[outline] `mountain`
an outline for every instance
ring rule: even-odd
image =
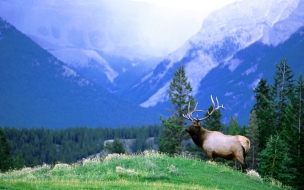
[[[193,88],[193,94],[198,101],[200,109],[206,109],[211,104],[210,95],[217,96],[219,100],[227,108],[222,111],[225,123],[232,116],[236,116],[241,124],[247,124],[250,110],[254,102],[253,91],[261,78],[266,78],[270,83],[275,70],[275,64],[285,57],[297,76],[304,69],[300,63],[304,61],[301,49],[303,50],[304,0],[263,0],[253,1],[247,0],[237,1],[214,12],[205,19],[200,30],[179,48],[164,58],[155,58],[147,60],[136,58],[136,52],[130,52],[124,45],[131,39],[129,35],[121,35],[127,33],[131,34],[129,29],[138,26],[130,25],[130,18],[123,19],[126,27],[116,31],[112,30],[107,31],[107,27],[117,24],[109,13],[109,1],[92,6],[93,1],[82,5],[82,1],[65,1],[61,3],[25,1],[20,4],[5,0],[0,0],[0,14],[14,22],[30,38],[62,62],[58,61],[69,71],[74,71],[75,76],[84,78],[89,84],[101,89],[111,97],[115,94],[117,99],[122,99],[166,116],[170,114],[166,109],[171,107],[167,93],[168,87],[171,81],[175,70],[184,64],[187,76]],[[134,49],[140,49],[136,41],[129,44]],[[69,11],[62,11],[64,6],[70,7]],[[148,11],[146,6],[140,11]],[[127,32],[118,35],[122,31]]]
[[[121,56],[111,54],[98,50],[90,50],[79,48],[66,48],[63,47],[51,50],[47,50],[54,56],[62,61],[70,68],[74,70],[85,77],[89,80],[107,89],[111,92],[117,93],[118,94],[123,93],[125,89],[129,89],[138,79],[142,77],[152,69],[156,63],[157,63],[162,59],[158,58],[152,58],[144,60],[140,59],[131,59]]]
[[[84,3],[78,0],[50,1],[42,1],[38,2],[34,0],[23,1],[13,0],[0,0],[0,17],[5,19],[58,59],[65,63],[69,68],[84,76],[89,80],[107,89],[111,92],[120,92],[130,87],[134,81],[141,77],[153,68],[160,60],[142,55],[146,45],[142,40],[137,40],[134,27],[130,27],[129,24],[137,21],[134,16],[123,17],[117,14],[117,10],[125,16],[128,11],[117,9],[116,3],[111,1],[99,1],[91,0]],[[138,3],[125,1],[121,2],[131,9],[147,9],[147,4],[136,2]],[[135,48],[132,46],[137,46],[142,48]],[[128,21],[130,23],[123,24]]]
[[[194,95],[202,107],[201,109],[206,109],[211,104],[210,95],[217,96],[227,109],[222,111],[224,117],[224,121],[227,122],[230,116],[236,116],[241,124],[247,124],[249,116],[249,111],[252,107],[254,101],[253,94],[253,90],[256,86],[262,77],[271,80],[275,70],[275,64],[279,63],[280,59],[287,57],[289,65],[293,68],[296,74],[304,70],[300,63],[304,61],[303,54],[301,48],[303,49],[303,39],[304,11],[304,1],[300,0],[286,1],[288,0],[254,1],[245,0],[238,1],[212,13],[203,23],[201,30],[182,46],[157,65],[155,69],[145,76],[125,94],[125,99],[132,99],[133,96],[137,98],[132,100],[144,107],[149,107],[155,110],[165,110],[165,107],[170,107],[168,100],[167,90],[173,76],[174,71],[179,68],[182,63],[185,67],[187,76],[193,88]]]
[[[4,20],[0,19],[0,104],[0,126],[21,127],[41,127],[58,128],[80,126],[96,127],[99,126],[106,127],[129,126],[159,123],[159,115],[146,109],[125,101],[109,92],[100,86],[90,81],[67,66],[45,50]]]

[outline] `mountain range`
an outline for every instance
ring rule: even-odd
[[[297,76],[304,70],[303,61],[304,61],[303,52],[304,1],[283,1],[254,1],[242,0],[229,5],[213,13],[203,22],[201,30],[191,38],[182,46],[157,65],[155,69],[144,77],[126,94],[127,98],[131,98],[131,96],[139,97],[137,103],[144,107],[150,107],[156,110],[163,110],[170,105],[168,102],[167,90],[173,76],[174,71],[184,64],[188,78],[193,88],[193,92],[196,99],[205,110],[211,105],[210,95],[217,96],[219,100],[226,108],[222,113],[224,117],[223,120],[226,124],[231,116],[235,116],[241,124],[247,124],[250,111],[254,103],[253,90],[256,86],[262,77],[268,79],[270,83],[275,72],[275,64],[279,63],[281,59],[288,58],[288,63],[292,68]]]
[[[25,26],[22,19],[12,19],[7,12],[2,12],[1,16],[16,25],[27,37],[3,20],[0,40],[1,54],[1,71],[5,71],[1,76],[1,91],[6,92],[2,94],[1,106],[0,125],[31,126],[39,126],[43,125],[52,127],[84,125],[91,126],[99,126],[137,125],[149,123],[158,123],[158,115],[170,116],[166,109],[171,107],[167,92],[175,70],[184,64],[187,76],[193,88],[193,95],[199,103],[199,109],[207,109],[211,104],[210,95],[217,96],[220,102],[226,109],[222,111],[223,117],[223,122],[227,123],[231,116],[235,116],[242,125],[247,124],[250,111],[255,101],[253,91],[261,78],[266,78],[270,83],[275,72],[275,65],[282,59],[286,57],[296,76],[304,71],[304,35],[304,0],[261,0],[257,1],[244,0],[237,1],[214,12],[205,19],[200,30],[179,48],[164,58],[160,57],[145,59],[141,57],[126,56],[126,51],[120,55],[104,51],[93,44],[99,41],[90,39],[100,37],[100,33],[91,32],[86,33],[87,29],[68,30],[66,35],[64,34],[67,27],[50,20],[45,24],[34,23],[30,26]],[[8,1],[2,0],[0,4],[8,6]],[[115,120],[115,115],[124,118]]]
[[[142,126],[140,125],[154,124],[159,122],[159,115],[149,110],[123,100],[99,85],[92,82],[66,65],[56,58],[14,27],[2,19],[0,19],[0,102],[0,126],[19,127],[37,127],[60,128],[82,126],[95,127]]]

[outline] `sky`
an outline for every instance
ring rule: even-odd
[[[199,12],[203,12],[202,16],[203,15],[207,16],[208,14],[214,10],[218,9],[228,4],[237,1],[235,0],[215,0],[207,2],[207,3],[202,0],[132,0],[135,2],[144,2],[157,5],[161,7],[165,7],[176,10],[193,11],[194,15],[198,13]]]
[[[183,44],[200,30],[204,19],[212,12],[237,0],[214,0],[210,1],[198,0],[85,0],[45,0],[41,1],[31,0],[0,0],[0,16],[8,21],[24,33],[34,36],[48,46],[48,44],[54,44],[63,47],[70,47],[73,45],[78,48],[85,48],[83,49],[96,48],[111,53],[126,56],[143,58],[156,57],[165,57],[183,45]],[[57,36],[51,36],[55,32]],[[43,47],[47,49],[51,47]]]
[[[189,38],[197,33],[201,28],[203,21],[208,15],[214,11],[223,7],[228,4],[235,2],[237,0],[214,0],[210,1],[198,0],[132,0],[135,2],[147,3],[147,4],[151,5],[151,9],[146,13],[148,18],[142,25],[141,31],[144,36],[154,51],[152,53],[161,55],[165,55],[175,50],[179,47],[183,45]]]

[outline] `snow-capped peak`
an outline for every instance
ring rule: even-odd
[[[243,49],[260,40],[264,43],[274,45],[284,42],[293,33],[304,24],[304,0],[245,0],[232,3],[210,14],[203,22],[201,30],[187,41],[184,45],[169,55],[167,59],[168,63],[163,64],[163,70],[151,76],[146,76],[143,81],[149,81],[155,88],[164,76],[173,76],[172,67],[176,64],[180,65],[181,63],[185,65],[187,75],[192,85],[194,96],[198,91],[200,82],[206,75],[212,69],[221,63],[227,64],[232,73],[238,67],[240,62],[229,61],[237,51]],[[168,93],[165,89],[167,85],[160,85],[158,90],[154,90],[154,94],[140,105],[145,106],[152,106],[157,104],[155,97],[166,97],[165,94],[161,95],[159,93]],[[160,99],[157,101],[161,102],[164,100]]]

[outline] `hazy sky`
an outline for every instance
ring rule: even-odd
[[[145,12],[139,13],[140,17],[137,18],[139,22],[141,22],[139,31],[141,36],[142,34],[142,39],[149,44],[152,54],[166,55],[177,49],[179,47],[193,35],[197,33],[201,28],[202,23],[204,19],[213,11],[221,8],[226,5],[236,1],[237,0],[214,0],[210,1],[200,0],[132,0],[135,2],[147,3],[150,8]]]
[[[0,0],[0,16],[10,22],[23,32],[25,33],[45,40],[51,44],[56,44],[62,47],[72,47],[71,40],[79,47],[84,48],[97,48],[108,52],[132,57],[136,56],[141,57],[166,56],[180,47],[192,36],[200,30],[204,19],[213,11],[237,0],[214,0],[210,1],[202,0],[45,0],[41,1],[31,0]],[[61,38],[55,38],[51,35],[52,31],[57,31]],[[92,38],[98,38],[98,41],[90,42]],[[79,36],[84,39],[78,39]]]

